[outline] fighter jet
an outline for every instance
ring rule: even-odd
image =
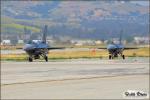
[[[114,57],[118,57],[119,55],[124,59],[125,59],[125,55],[123,53],[124,50],[134,49],[138,49],[137,48],[125,47],[122,43],[122,30],[120,34],[119,44],[111,42],[113,43],[109,44],[108,44],[107,48],[97,48],[100,49],[107,49],[109,53],[109,59],[113,59]]]
[[[44,27],[42,39],[43,40],[35,42],[31,40],[26,44],[25,45],[23,48],[24,51],[29,55],[28,60],[30,62],[32,62],[34,58],[35,59],[40,59],[38,58],[43,57],[47,63],[48,59],[48,56],[47,55],[49,50],[56,49],[65,49],[62,47],[50,47],[47,43],[46,41],[47,31],[48,26],[46,24]]]

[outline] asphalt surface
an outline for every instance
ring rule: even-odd
[[[61,61],[39,62],[30,62],[32,63],[26,62],[1,62],[1,89],[2,89],[1,93],[2,99],[40,99],[38,98],[45,99],[112,99],[112,98],[116,99],[120,99],[124,98],[123,93],[128,90],[134,90],[143,91],[149,94],[149,58],[131,58],[124,60],[110,60],[90,59],[68,60]],[[143,97],[146,98],[148,97]]]

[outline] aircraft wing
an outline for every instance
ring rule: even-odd
[[[18,48],[14,48],[17,49],[24,49],[21,47],[16,47]]]
[[[65,49],[65,47],[49,47],[48,50],[59,49]]]
[[[51,47],[45,48],[41,48],[37,47],[39,48],[33,48],[37,50],[40,49],[46,49],[50,50],[59,49],[65,49],[65,47]]]
[[[96,48],[99,49],[108,49],[105,47],[99,47],[101,48]]]
[[[134,48],[131,47],[125,47],[124,50],[128,50],[135,49],[139,49],[137,48],[132,47]]]
[[[133,49],[137,49],[139,48],[131,47],[125,47],[124,50],[129,50]],[[99,49],[108,49],[104,47],[100,47],[102,48],[96,48]]]
[[[48,50],[59,49],[65,49],[65,47],[51,47],[47,48]],[[36,49],[47,49],[45,48],[33,48]],[[15,48],[18,49],[24,49],[22,48]]]

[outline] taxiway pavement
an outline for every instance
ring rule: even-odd
[[[107,60],[93,59],[67,60],[61,61],[39,62],[1,62],[1,95],[2,99],[112,99],[112,98],[116,99],[120,99],[124,98],[123,93],[128,90],[136,90],[143,91],[149,94],[149,63],[148,58],[142,58],[138,59],[116,60]]]

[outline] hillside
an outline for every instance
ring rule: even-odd
[[[34,32],[39,33],[41,28],[46,23],[49,27],[49,35],[52,35],[58,37],[64,36],[68,36],[74,38],[81,38],[100,39],[104,39],[112,37],[117,37],[121,30],[123,30],[124,34],[125,39],[126,38],[134,36],[146,36],[148,35],[149,15],[149,7],[131,3],[132,2],[125,2],[109,1],[111,2],[105,1],[2,1],[1,6],[1,12],[2,34],[3,36],[8,35],[12,35],[23,34],[23,30],[25,25],[26,27]]]

